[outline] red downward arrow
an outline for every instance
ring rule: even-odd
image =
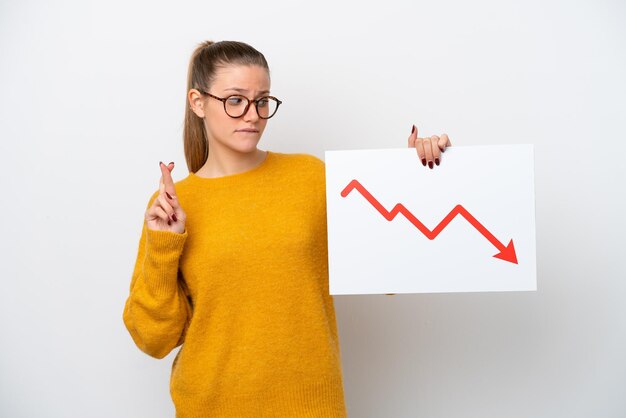
[[[486,228],[460,204],[455,206],[437,226],[431,231],[403,205],[398,202],[391,211],[387,211],[355,178],[347,185],[341,193],[341,197],[346,197],[351,191],[355,189],[386,219],[390,221],[396,217],[398,213],[402,213],[413,225],[429,239],[432,240],[437,237],[442,230],[458,215],[462,216],[490,242],[500,251],[492,257],[516,264],[518,263],[514,246],[512,239],[506,247]]]

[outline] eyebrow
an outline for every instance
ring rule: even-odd
[[[241,93],[242,92],[248,92],[248,90],[239,88],[236,88],[232,87],[234,88],[230,88],[223,90],[226,91],[231,90],[236,91]],[[259,94],[266,94],[270,92],[269,90],[263,90],[265,91],[260,91]]]

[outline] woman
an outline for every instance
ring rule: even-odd
[[[178,418],[213,417],[346,417],[339,346],[333,298],[329,296],[324,162],[311,155],[261,151],[257,146],[268,121],[282,103],[270,94],[269,68],[263,54],[245,43],[226,41],[215,43],[206,41],[194,51],[189,66],[184,135],[184,148],[190,175],[175,184],[170,174],[174,164],[161,164],[160,190],[151,196],[148,205],[123,320],[137,347],[154,358],[163,358],[177,346],[182,345],[173,362],[170,389]],[[439,165],[442,151],[450,144],[447,136],[419,139],[414,125],[409,140],[424,166]]]

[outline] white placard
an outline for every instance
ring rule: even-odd
[[[536,257],[534,179],[534,151],[532,145],[498,145],[494,146],[452,146],[442,154],[441,165],[430,169],[421,164],[414,148],[368,150],[330,151],[325,152],[330,286],[330,294],[365,294],[499,291],[536,291]]]

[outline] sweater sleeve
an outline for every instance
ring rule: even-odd
[[[192,313],[192,306],[188,291],[179,268],[179,261],[188,233],[186,229],[182,234],[168,231],[149,230],[144,220],[137,256],[130,284],[130,293],[125,304],[123,319],[126,327],[138,348],[150,356],[161,359],[171,352],[176,347],[183,343]],[[149,207],[157,194],[150,199]]]

